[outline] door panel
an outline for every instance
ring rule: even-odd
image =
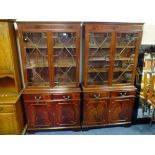
[[[111,99],[111,101],[109,107],[109,123],[116,123],[127,122],[131,121],[131,116],[133,107],[134,99],[132,98],[124,98],[120,99]]]
[[[45,103],[39,104],[41,103],[25,103],[26,115],[27,119],[28,127],[47,127],[54,126],[54,119],[52,113],[53,115],[53,112],[51,107],[51,105],[49,109],[49,105]]]
[[[106,123],[107,111],[106,113],[107,109],[107,106],[108,100],[104,100],[100,101],[96,100],[88,100],[84,101],[83,117],[83,124],[86,125],[91,125],[104,124]]]
[[[0,113],[0,134],[14,134],[18,132],[17,126],[16,117],[14,113]]]
[[[80,125],[80,101],[63,101],[61,102],[57,102],[56,105],[56,126],[67,126]]]

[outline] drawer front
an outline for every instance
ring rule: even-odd
[[[73,94],[69,93],[63,93],[61,94],[53,94],[53,99],[55,100],[59,100],[57,99],[62,100],[79,100],[80,98],[80,93],[71,93]]]
[[[11,105],[0,105],[0,113],[10,113],[14,112],[14,107]]]
[[[91,99],[89,98],[94,99],[106,98],[110,96],[110,93],[108,92],[100,92],[102,93],[98,92],[91,92],[87,93],[84,93],[84,99]]]
[[[111,92],[111,97],[124,97],[135,96],[135,93],[137,92],[133,91],[115,91]]]
[[[44,100],[51,100],[51,95],[49,94],[25,94],[24,96],[24,100],[27,101],[32,101],[36,102]]]

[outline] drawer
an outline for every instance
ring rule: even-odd
[[[49,94],[25,94],[24,97],[24,101],[36,101],[34,102],[45,100],[51,100],[51,95]]]
[[[135,96],[135,93],[137,92],[133,91],[115,91],[111,92],[111,97],[122,97]]]
[[[65,100],[74,100],[78,99],[79,101],[80,97],[80,94],[78,93],[71,93],[73,94],[69,93],[63,93],[61,94],[53,94],[53,99],[58,100],[56,99]]]
[[[94,99],[106,98],[110,96],[110,93],[108,92],[100,92],[102,93],[98,92],[91,92],[87,93],[84,93],[84,99],[91,99],[89,98]]]
[[[0,113],[10,113],[14,112],[14,107],[11,105],[0,105]]]

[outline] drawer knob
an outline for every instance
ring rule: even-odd
[[[98,94],[94,94],[95,99],[96,98],[100,98],[100,94],[96,95]]]
[[[63,99],[70,99],[72,97],[68,96],[63,96]]]
[[[37,101],[41,100],[42,98],[40,95],[39,97],[35,96],[34,99]]]
[[[0,111],[0,112],[5,108],[3,108],[1,106]]]

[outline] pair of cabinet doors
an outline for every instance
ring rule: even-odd
[[[80,24],[64,23],[65,24],[51,23],[18,23],[20,46],[21,44],[22,58],[23,66],[25,83],[26,87],[31,87],[31,88],[40,86],[43,87],[57,87],[61,86],[66,87],[79,87],[79,76],[84,76],[84,86],[109,85],[115,85],[119,84],[126,85],[134,85],[135,73],[137,62],[138,52],[141,40],[142,34],[142,24],[112,24],[100,24],[86,23],[83,25],[85,29],[84,37],[80,38],[80,34],[81,28]],[[84,75],[79,75],[79,66],[82,61],[80,58],[80,42],[84,40],[85,49],[84,50],[84,63],[82,67],[84,70]]]

